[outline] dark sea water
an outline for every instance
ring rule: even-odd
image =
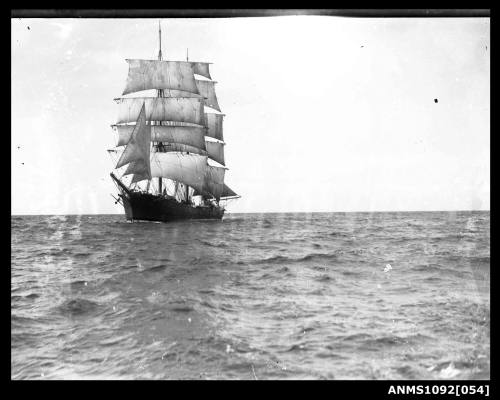
[[[11,317],[11,375],[13,379],[416,379],[488,379],[490,375],[490,212],[483,212],[396,213],[228,214],[224,220],[169,223],[127,223],[121,215],[63,216],[12,216]]]

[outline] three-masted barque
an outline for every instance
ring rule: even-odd
[[[121,98],[115,99],[119,109],[117,123],[111,126],[118,134],[116,149],[107,150],[118,159],[115,172],[110,174],[120,192],[115,200],[123,205],[127,220],[168,221],[187,219],[222,219],[225,209],[221,201],[240,197],[224,183],[226,169],[224,155],[223,118],[215,92],[215,84],[210,75],[209,62],[175,61],[163,60],[161,44],[161,26],[159,26],[159,52],[157,60],[127,59],[129,67],[126,85]],[[149,90],[154,92],[155,97],[124,97],[130,94]]]

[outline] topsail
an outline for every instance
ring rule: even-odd
[[[202,76],[208,79],[212,79],[211,78],[209,70],[209,64],[211,63],[201,62],[191,62],[193,69],[194,74],[197,74]]]
[[[222,141],[223,139],[223,128],[222,130],[223,122],[223,114],[205,113],[205,119],[208,131],[207,132],[207,136],[209,136]]]
[[[147,120],[160,121],[167,121],[186,122],[200,125],[204,125],[205,121],[204,112],[204,103],[203,98],[195,97],[177,97],[179,98],[165,97],[154,98],[150,97],[145,97],[141,98],[120,98],[115,100],[119,103],[119,112],[117,124],[135,122],[138,116],[142,105],[145,104],[145,111]]]
[[[151,127],[151,141],[156,142],[165,142],[183,144],[196,147],[202,150],[206,149],[204,136],[206,129],[200,126],[189,126],[167,125],[155,125]],[[128,143],[135,127],[134,125],[114,125],[118,133],[118,141],[117,146],[122,146]]]
[[[215,83],[217,82],[212,81],[196,80],[196,84],[200,95],[206,98],[206,105],[220,112],[221,111],[219,106],[215,92]]]
[[[129,69],[126,87],[123,92],[123,95],[140,91],[154,89],[172,89],[181,90],[194,93],[199,93],[195,82],[193,65],[189,62],[150,60],[130,59],[126,60],[129,64]]]

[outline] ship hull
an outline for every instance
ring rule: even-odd
[[[120,196],[122,200],[127,220],[134,221],[134,220],[153,221],[166,222],[182,220],[207,219],[221,220],[225,210],[219,206],[196,206],[186,203],[181,203],[172,198],[137,192],[130,192],[125,194],[123,192]]]

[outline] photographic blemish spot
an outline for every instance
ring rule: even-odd
[[[438,99],[436,97],[434,100],[435,103],[438,103]]]

